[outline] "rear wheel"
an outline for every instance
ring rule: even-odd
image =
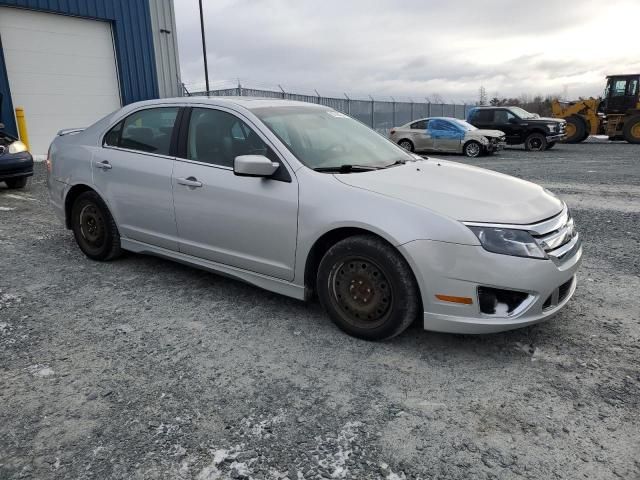
[[[5,180],[6,184],[9,189],[14,189],[23,188],[26,186],[27,182],[27,177],[22,177],[18,178],[14,178]]]
[[[525,143],[525,149],[528,151],[543,151],[547,148],[547,143],[546,139],[544,135],[540,133],[532,133],[526,138]]]
[[[420,304],[419,290],[410,267],[398,251],[383,240],[371,235],[359,235],[342,240],[329,249],[320,263],[317,276],[317,291],[321,303],[335,324],[350,335],[369,340],[380,340],[390,338],[401,333],[417,318]]]
[[[404,139],[399,142],[398,141],[398,145],[408,151],[413,152],[414,152],[414,147],[413,143],[410,140]]]
[[[467,157],[474,158],[479,156],[482,152],[482,147],[479,142],[473,141],[469,141],[464,145],[463,152]]]
[[[80,194],[73,204],[71,215],[71,224],[76,241],[85,255],[94,260],[105,261],[113,259],[121,254],[120,239],[117,227],[106,205],[97,193],[90,191]]]
[[[623,131],[624,139],[628,142],[634,144],[640,144],[640,115],[636,115],[625,121]]]

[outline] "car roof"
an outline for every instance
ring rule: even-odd
[[[209,97],[205,96],[191,96],[185,97],[163,98],[144,101],[129,105],[142,106],[163,105],[175,103],[176,104],[209,104],[213,106],[219,106],[242,107],[251,110],[260,108],[298,106],[303,107],[329,109],[330,107],[305,102],[274,98],[245,97],[235,96],[213,96]]]

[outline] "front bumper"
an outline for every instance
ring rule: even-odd
[[[506,146],[506,142],[502,141],[504,142],[491,142],[485,146],[485,149],[489,152],[497,152],[503,150]]]
[[[33,165],[34,165],[32,157],[28,152],[20,152],[22,153],[10,154],[7,153],[0,155],[0,181],[7,179],[17,178],[31,176],[33,175]]]
[[[564,133],[559,134],[548,135],[547,134],[546,139],[548,143],[552,142],[556,142],[563,141],[568,136]]]
[[[579,243],[558,262],[501,255],[488,252],[480,246],[464,245],[426,240],[418,240],[402,245],[400,249],[411,265],[421,290],[424,313],[424,329],[433,331],[471,334],[492,333],[523,327],[549,319],[564,307],[573,295],[576,288],[575,274],[581,262],[582,249]],[[526,300],[511,313],[486,314],[481,312],[478,291],[479,286],[527,293]],[[472,304],[453,303],[439,300],[436,295],[472,298]],[[560,288],[562,295],[557,295]]]

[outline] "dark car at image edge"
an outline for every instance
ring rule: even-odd
[[[467,122],[481,129],[493,129],[505,132],[507,145],[524,145],[527,151],[542,151],[550,149],[559,141],[563,141],[566,137],[566,121],[562,119],[540,117],[519,107],[500,106],[476,107],[468,111]]]
[[[5,182],[9,189],[23,188],[26,184],[28,177],[33,175],[33,159],[31,155],[24,144],[16,138],[4,131],[4,125],[0,123],[0,182]]]

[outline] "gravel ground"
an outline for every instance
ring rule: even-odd
[[[135,479],[300,478],[487,478],[575,479],[640,478],[640,145],[588,143],[561,146],[540,155],[513,149],[471,163],[541,183],[568,200],[584,239],[585,257],[575,298],[554,320],[530,328],[486,336],[447,335],[423,331],[417,324],[392,341],[375,344],[353,339],[338,331],[315,303],[304,304],[235,281],[159,259],[131,254],[108,264],[87,260],[47,205],[42,163],[25,191],[0,191],[0,478],[130,478]]]

